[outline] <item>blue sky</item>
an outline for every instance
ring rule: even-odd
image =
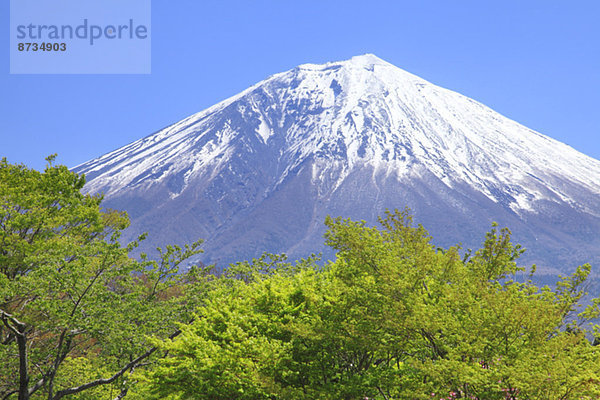
[[[531,128],[568,144],[588,155],[600,159],[600,2],[596,1],[399,1],[244,1],[152,0],[152,73],[148,75],[9,75],[9,2],[5,0],[0,3],[0,48],[0,156],[41,169],[48,154],[58,153],[60,162],[71,167],[145,136],[228,97],[269,76],[307,62],[318,63],[346,59],[358,54],[373,53],[387,61],[436,84],[462,93]]]

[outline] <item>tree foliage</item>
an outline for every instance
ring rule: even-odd
[[[53,400],[108,385],[123,397],[131,382],[128,376],[148,362],[156,351],[147,341],[147,334],[163,338],[176,333],[176,321],[191,321],[191,302],[180,293],[184,281],[192,275],[178,275],[178,264],[199,251],[199,242],[183,249],[172,245],[162,252],[160,261],[136,261],[128,257],[128,253],[138,242],[122,247],[118,241],[121,232],[129,223],[125,213],[100,209],[101,197],[81,194],[85,179],[62,166],[53,166],[51,156],[43,173],[18,165],[11,165],[3,158],[0,165],[0,399],[14,398],[21,400],[44,397]]]
[[[510,278],[520,270],[516,262],[523,249],[511,243],[509,230],[493,228],[487,235],[481,249],[461,257],[459,248],[441,249],[435,247],[423,227],[413,227],[408,212],[394,211],[381,218],[381,228],[368,227],[362,222],[328,218],[327,243],[337,251],[337,259],[321,269],[309,260],[252,279],[238,280],[214,292],[193,323],[182,328],[182,336],[159,345],[170,354],[147,376],[157,398],[206,399],[415,399],[447,398],[492,399],[591,399],[600,397],[600,351],[587,340],[583,323],[597,316],[597,302],[577,314],[578,303],[583,293],[582,285],[589,273],[589,266],[580,267],[573,275],[562,279],[555,290],[537,287],[530,282],[516,282]]]
[[[582,305],[590,265],[580,266],[572,275],[561,277],[555,288],[535,286],[532,282],[514,279],[525,272],[517,263],[523,250],[511,242],[510,231],[492,226],[479,250],[463,252],[459,247],[444,249],[435,246],[423,226],[414,226],[409,211],[388,211],[376,228],[349,219],[327,218],[326,243],[338,253],[335,260],[320,266],[317,256],[291,263],[282,255],[266,254],[256,260],[237,262],[218,274],[202,266],[179,271],[183,262],[200,251],[199,242],[184,247],[170,246],[159,250],[158,260],[129,258],[138,241],[123,247],[118,241],[129,220],[123,212],[101,209],[101,197],[81,194],[84,180],[63,166],[53,166],[51,157],[44,173],[0,161],[0,399],[59,399],[69,396],[82,400],[111,399],[282,399],[521,399],[600,399],[600,366],[599,327],[590,323],[600,315],[600,298]]]

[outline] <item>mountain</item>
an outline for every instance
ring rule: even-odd
[[[572,270],[578,263],[600,261],[600,163],[564,144],[529,129],[460,94],[434,85],[369,54],[339,62],[301,65],[289,71],[276,74],[238,94],[151,135],[74,168],[87,176],[86,191],[105,193],[105,206],[128,211],[132,221],[129,239],[146,230],[151,236],[145,248],[205,238],[203,261],[223,264],[259,255],[264,251],[285,252],[293,258],[323,250],[324,217],[329,214],[374,222],[385,208],[411,208],[417,221],[430,231],[437,245],[449,246],[461,242],[463,247],[478,248],[493,220],[513,231],[515,240],[529,249],[524,262],[537,263],[540,270],[550,273]]]

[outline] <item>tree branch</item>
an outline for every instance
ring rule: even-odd
[[[33,387],[29,389],[29,396],[33,395],[35,392],[45,385],[46,381],[46,376],[43,376]]]
[[[56,393],[52,400],[58,400],[65,396],[78,393],[85,390],[101,385],[109,384],[113,382],[124,374],[129,370],[134,369],[142,363],[140,362],[151,356],[158,348],[157,347],[153,347],[145,353],[141,355],[126,365],[120,370],[109,378],[98,379],[76,387],[67,388]],[[181,334],[181,330],[178,330],[169,336],[171,340]]]
[[[18,390],[14,390],[12,391],[7,393],[2,399],[2,400],[6,400],[11,396],[14,394],[18,393]]]
[[[23,329],[24,330],[26,325],[18,320],[12,315],[2,310],[0,310],[0,318],[3,322],[6,327],[16,336],[22,335],[19,330],[19,329]],[[12,325],[9,323],[11,323],[15,326],[10,326]]]
[[[377,386],[377,388],[379,392],[382,396],[385,399],[383,400],[388,400],[388,398],[379,386]]]

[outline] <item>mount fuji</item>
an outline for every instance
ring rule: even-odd
[[[446,246],[462,243],[463,247],[478,248],[493,220],[513,230],[513,239],[528,249],[523,262],[538,264],[539,271],[550,274],[569,271],[582,262],[600,262],[600,163],[564,144],[529,129],[460,94],[434,85],[369,54],[339,62],[301,65],[289,71],[276,74],[234,96],[151,135],[74,168],[87,176],[86,192],[105,194],[105,206],[128,211],[132,222],[125,239],[132,239],[145,230],[150,234],[146,249],[171,243],[185,243],[205,238],[203,261],[222,265],[260,255],[263,251],[286,252],[292,259],[323,250],[324,219],[327,214],[375,222],[385,209],[410,207],[416,219],[432,234],[435,244]]]

